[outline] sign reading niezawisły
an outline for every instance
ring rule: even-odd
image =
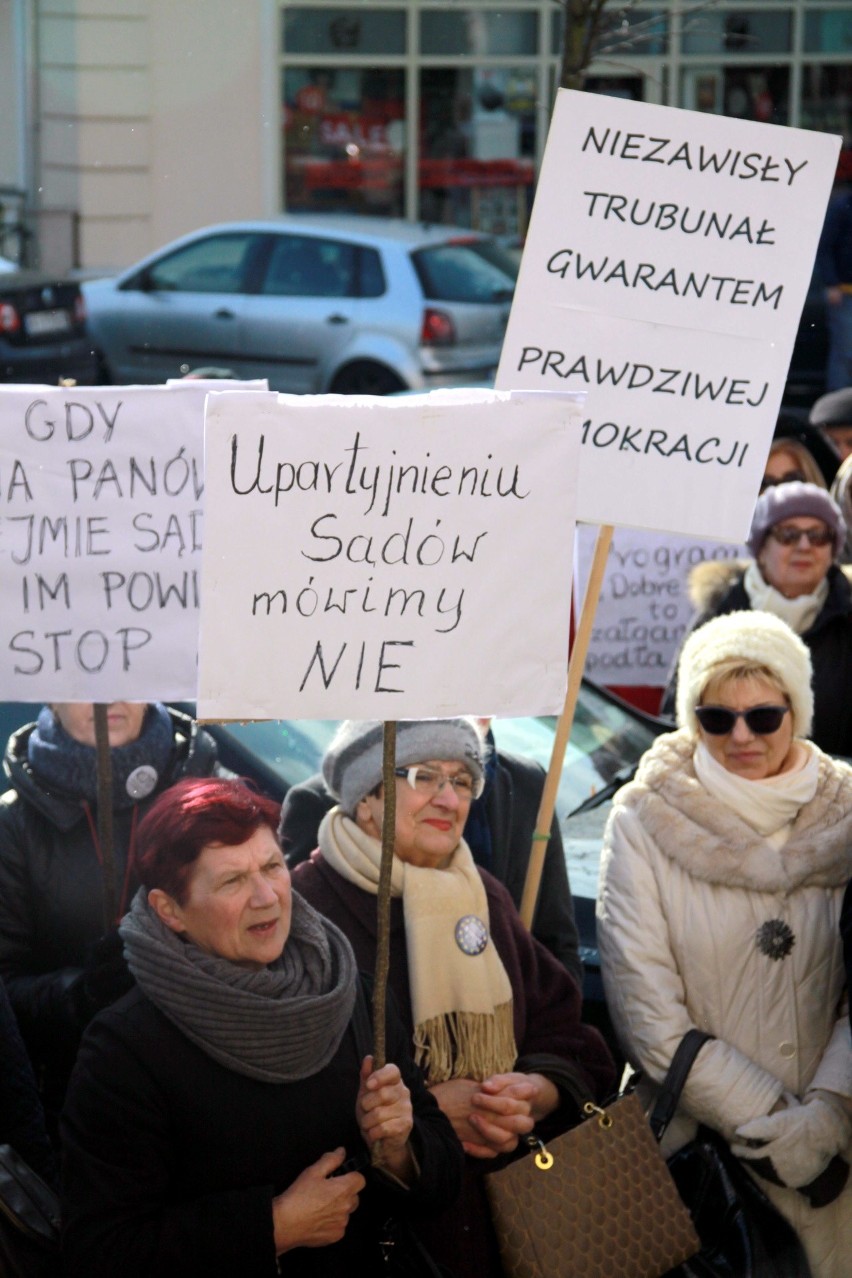
[[[566,677],[574,508],[579,441],[579,406],[565,396],[460,392],[384,399],[213,394],[208,398],[205,423],[206,501],[198,709],[201,718],[349,717],[387,719],[477,713],[550,713],[561,707]]]
[[[102,701],[191,698],[195,696],[203,497],[203,407],[207,387],[187,381],[175,387],[71,388],[24,387],[0,389],[0,685],[6,698],[18,700]]]
[[[747,530],[782,393],[837,160],[839,139],[827,135],[569,91],[559,91],[497,378],[498,387],[587,391],[583,420],[578,515],[581,520],[740,540]]]

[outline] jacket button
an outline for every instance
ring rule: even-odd
[[[796,1048],[794,1044],[786,1041],[780,1044],[779,1049],[780,1055],[785,1059],[792,1059],[796,1054]]]

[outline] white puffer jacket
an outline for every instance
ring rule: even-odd
[[[844,889],[852,874],[852,769],[819,752],[819,778],[816,796],[800,810],[785,846],[778,850],[699,784],[692,763],[695,739],[685,729],[659,738],[642,760],[635,780],[618,794],[607,828],[598,907],[598,935],[606,993],[612,1019],[629,1059],[655,1084],[663,1079],[682,1035],[695,1026],[716,1036],[698,1055],[684,1090],[680,1110],[667,1135],[664,1153],[690,1139],[699,1120],[730,1138],[737,1126],[767,1113],[785,1090],[801,1098],[809,1089],[822,1088],[852,1100],[852,1042],[844,1000],[845,978],[838,925]],[[804,1238],[815,1278],[845,1278],[852,1270],[852,1186],[831,1206],[814,1211],[797,1191],[776,1188],[760,1183]]]

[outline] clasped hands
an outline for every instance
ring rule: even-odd
[[[327,1153],[303,1171],[285,1191],[272,1200],[273,1226],[277,1256],[295,1247],[322,1247],[343,1239],[350,1216],[357,1208],[360,1194],[367,1182],[359,1171],[340,1172],[346,1158],[346,1149],[340,1147]],[[367,1056],[362,1063],[356,1105],[356,1117],[362,1138],[370,1150],[381,1141],[381,1165],[400,1180],[409,1180],[414,1170],[408,1142],[413,1126],[413,1112],[410,1094],[396,1065],[388,1064],[374,1072],[372,1056]]]
[[[511,1072],[492,1076],[481,1082],[465,1078],[434,1084],[430,1089],[439,1106],[451,1123],[466,1153],[472,1157],[490,1159],[511,1152],[516,1148],[521,1137],[531,1132],[535,1124],[556,1108],[559,1102],[559,1094],[554,1084],[542,1075]]]

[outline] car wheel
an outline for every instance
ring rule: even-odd
[[[330,388],[331,393],[344,394],[363,394],[383,396],[407,389],[405,383],[391,370],[385,366],[375,362],[363,360],[354,362],[340,370],[335,377]]]

